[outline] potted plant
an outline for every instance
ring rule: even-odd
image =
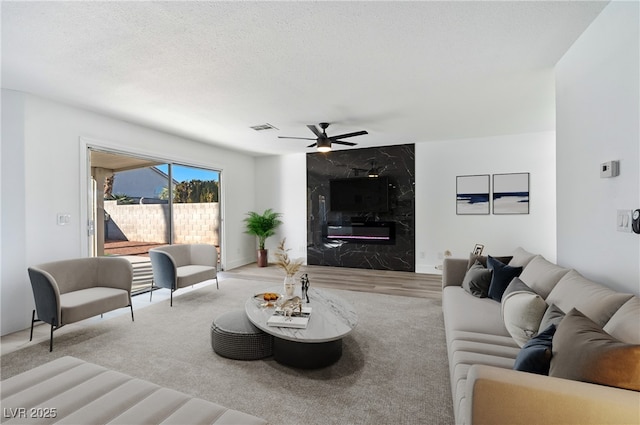
[[[275,234],[275,229],[282,223],[280,220],[281,214],[272,211],[272,209],[266,209],[262,215],[255,212],[250,212],[246,214],[249,216],[244,219],[247,228],[246,233],[256,236],[258,239],[258,267],[266,267],[268,264],[268,250],[265,249],[265,242],[267,238]]]

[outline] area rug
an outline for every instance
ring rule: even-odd
[[[174,306],[162,302],[136,311],[135,322],[126,314],[74,331],[54,336],[54,352],[48,353],[48,341],[34,344],[1,357],[1,375],[4,379],[59,357],[69,355],[235,409],[261,417],[273,424],[448,424],[454,423],[447,360],[444,328],[440,302],[436,300],[337,290],[332,290],[352,304],[358,314],[358,326],[344,341],[342,358],[334,365],[319,370],[299,370],[280,365],[271,358],[254,361],[239,361],[223,358],[211,351],[211,321],[221,313],[244,308],[245,300],[266,288],[264,282],[227,278],[220,281],[220,290],[212,285],[174,297]]]

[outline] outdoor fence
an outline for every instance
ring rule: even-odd
[[[157,243],[169,243],[169,204],[130,204],[118,205],[116,201],[104,201],[104,207],[109,219],[105,221],[105,240],[122,240]],[[173,203],[174,243],[203,243],[219,245],[220,228],[219,203]]]

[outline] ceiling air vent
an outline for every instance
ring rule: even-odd
[[[266,124],[257,125],[249,127],[256,131],[273,130],[278,130],[278,128],[277,128],[272,125],[268,123],[264,123]]]

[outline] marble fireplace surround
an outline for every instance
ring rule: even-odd
[[[307,264],[318,265],[372,269],[380,270],[415,271],[415,150],[413,144],[371,148],[342,150],[325,153],[310,153],[306,155],[307,167]],[[389,178],[389,210],[385,212],[352,212],[330,211],[329,180],[359,177],[366,177],[370,168],[377,168],[379,175]],[[330,238],[327,231],[328,225],[341,225],[358,227],[372,223],[372,228],[377,226],[392,227],[390,241],[384,238],[380,240],[370,239],[363,241],[356,238]]]

